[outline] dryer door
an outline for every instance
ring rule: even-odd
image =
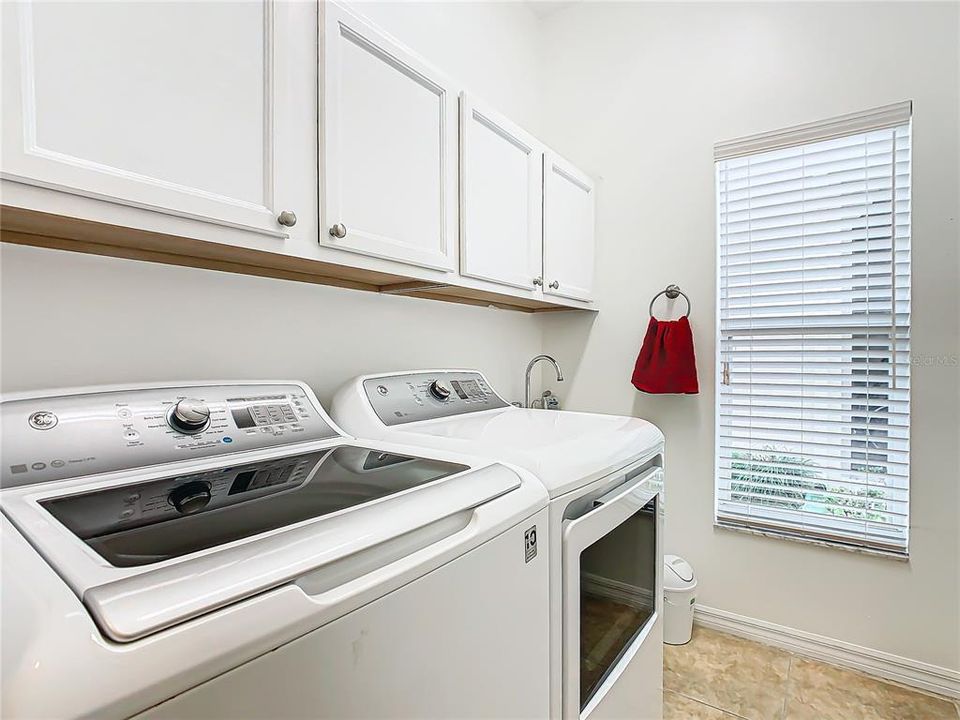
[[[563,543],[563,712],[564,718],[586,717],[602,699],[636,653],[656,619],[660,589],[658,585],[659,546],[658,531],[659,489],[662,485],[662,469],[655,466],[628,480],[594,501],[591,509],[581,516],[564,522]]]

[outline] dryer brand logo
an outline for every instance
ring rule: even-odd
[[[525,531],[524,542],[525,540],[525,562],[528,563],[537,556],[537,535],[536,526],[534,526]]]

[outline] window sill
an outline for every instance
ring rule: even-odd
[[[746,527],[736,524],[730,524],[719,521],[714,521],[714,528],[734,532],[817,546],[829,549],[881,557],[902,562],[909,562],[909,553],[854,546],[817,538],[810,538],[783,532]]]

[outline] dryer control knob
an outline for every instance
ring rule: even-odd
[[[432,396],[439,400],[444,401],[448,399],[450,395],[450,390],[440,383],[438,380],[433,380],[429,386],[429,390]]]
[[[200,400],[192,399],[182,399],[173,406],[168,414],[167,420],[170,427],[177,431],[189,434],[193,434],[203,431],[210,422],[210,408]]]
[[[191,481],[177,487],[171,491],[168,497],[168,501],[180,514],[192,514],[204,508],[211,500],[210,486],[206,482],[200,481]]]

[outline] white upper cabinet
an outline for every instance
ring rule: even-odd
[[[592,296],[594,265],[594,212],[595,200],[593,182],[569,163],[553,153],[547,151],[544,156],[543,253],[544,293],[588,302]]]
[[[322,4],[321,73],[321,164],[324,185],[320,197],[322,225],[319,239],[323,245],[430,268],[453,271],[456,265],[457,115],[457,92],[450,81],[365,21],[341,7],[329,2]]]
[[[542,145],[533,137],[496,112],[479,104],[466,94],[461,94],[460,269],[462,275],[524,289],[534,293],[542,284]]]
[[[277,96],[273,75],[274,54],[282,44],[274,35],[272,2],[220,3],[216,2],[21,2],[2,3],[3,156],[0,171],[6,180],[283,238],[287,228],[277,220],[283,208],[273,192],[276,175],[273,117],[274,104],[293,100]]]
[[[201,267],[234,263],[238,269],[319,278],[369,289],[427,293],[529,309],[586,308],[592,297],[594,197],[591,181],[505,117],[485,105],[352,8],[335,2],[169,0],[161,2],[12,0],[0,3],[0,145],[0,177],[6,242],[47,237],[53,245],[88,249],[92,241],[125,256],[131,251],[174,254]]]

